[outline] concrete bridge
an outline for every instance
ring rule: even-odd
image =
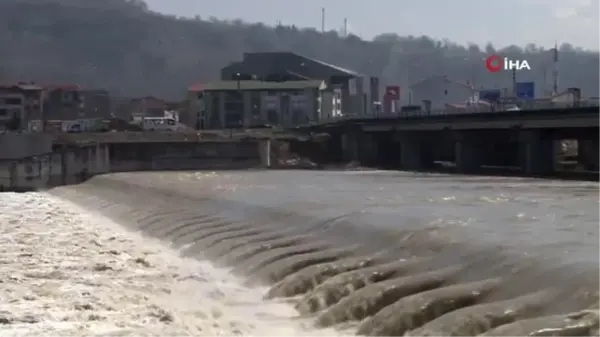
[[[71,145],[102,144],[164,143],[190,143],[215,142],[229,142],[241,140],[256,140],[267,139],[282,140],[297,139],[303,137],[302,133],[275,129],[268,129],[238,129],[216,130],[205,130],[186,132],[113,132],[91,133],[58,133],[52,135],[52,142],[56,145]]]
[[[330,121],[317,125],[304,126],[297,128],[306,132],[325,132],[332,136],[322,150],[321,157],[332,157],[339,161],[357,161],[364,164],[392,167],[404,170],[420,170],[433,168],[435,162],[453,162],[458,173],[479,173],[484,166],[518,167],[527,175],[552,175],[556,170],[556,161],[560,152],[557,145],[560,140],[570,139],[577,140],[579,159],[587,170],[598,171],[599,107],[593,107],[478,113],[397,116],[349,118]]]

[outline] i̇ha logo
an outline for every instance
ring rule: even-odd
[[[532,70],[527,60],[512,60],[506,57],[501,57],[497,55],[493,55],[488,57],[487,57],[485,61],[487,70],[491,72],[498,72],[501,70]]]

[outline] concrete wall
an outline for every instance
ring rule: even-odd
[[[102,145],[98,144],[74,148],[65,148],[48,153],[14,160],[0,160],[0,190],[5,191],[25,191],[42,189],[60,185],[77,184],[95,175],[109,172],[171,170],[234,169],[263,168],[271,167],[271,163],[276,161],[271,150],[273,143],[269,140],[253,141],[187,143],[142,143]]]
[[[6,132],[1,134],[0,135],[0,160],[15,160],[20,158],[36,156],[48,153],[52,151],[52,144],[53,136],[48,134],[34,133],[22,133]]]
[[[108,160],[108,146],[104,145],[95,145],[79,148],[62,150],[58,152],[54,152],[10,161],[4,159],[0,164],[0,188],[4,191],[24,191],[41,189],[64,184],[72,184],[81,182],[96,174],[105,173],[110,171],[110,164]]]
[[[204,128],[209,129],[222,129],[233,126],[226,126],[226,115],[240,112],[239,120],[245,128],[255,125],[266,124],[283,125],[290,126],[318,121],[318,111],[319,107],[317,101],[320,94],[319,90],[310,88],[295,90],[270,90],[272,91],[242,90],[237,92],[241,94],[242,102],[240,110],[230,111],[226,110],[226,103],[228,100],[227,91],[207,91],[203,100],[206,112],[205,115]],[[284,103],[286,96],[290,101],[289,111],[285,112]],[[292,102],[299,102],[302,101],[302,107],[294,108],[295,104]]]
[[[188,170],[211,169],[235,169],[265,167],[267,160],[262,154],[266,151],[261,148],[267,145],[263,141],[249,140],[245,141],[218,141],[194,143],[146,143],[110,144],[110,154],[111,172],[133,171],[164,170]]]

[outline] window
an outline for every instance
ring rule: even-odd
[[[175,120],[171,119],[167,119],[167,124],[170,125],[174,125],[176,124]]]
[[[225,116],[225,127],[228,128],[238,128],[243,126],[243,118],[242,114],[238,113],[227,113]]]
[[[225,111],[226,115],[243,115],[244,109],[243,94],[239,92],[235,91],[231,91],[226,93],[225,100]],[[229,124],[231,122],[226,119],[226,124]]]
[[[62,95],[62,99],[63,103],[72,103],[74,100],[73,94],[70,92],[63,92]]]
[[[22,104],[22,100],[19,98],[5,98],[4,101],[5,104],[10,105],[20,105]]]
[[[208,128],[221,128],[220,105],[219,93],[217,92],[211,92],[211,97],[209,111],[208,110],[209,115]]]
[[[268,123],[275,125],[279,122],[278,114],[277,110],[272,109],[268,109],[267,112]]]
[[[260,116],[261,108],[261,100],[260,93],[258,92],[252,92],[251,95],[251,114],[253,117]]]

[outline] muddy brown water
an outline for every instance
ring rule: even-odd
[[[247,281],[249,286],[256,284],[273,286],[265,295],[266,300],[289,300],[303,317],[313,317],[316,327],[334,327],[363,335],[470,335],[486,333],[509,335],[521,333],[544,335],[593,335],[598,333],[598,184],[516,178],[473,177],[369,171],[341,172],[291,171],[230,171],[226,172],[160,172],[111,174],[96,177],[81,185],[55,188],[52,193],[109,216],[125,226],[162,239],[180,249],[184,255],[207,260],[227,268]]]

